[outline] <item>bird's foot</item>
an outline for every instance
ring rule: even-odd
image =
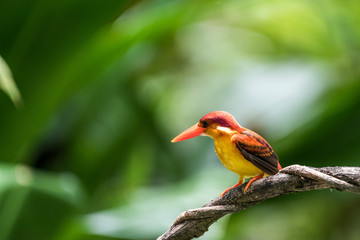
[[[246,193],[252,182],[254,182],[256,180],[263,178],[264,174],[265,173],[263,173],[259,175],[254,177],[251,179],[249,181],[246,186],[244,190],[244,193]]]
[[[222,193],[221,193],[220,197],[222,198],[225,194],[226,193],[231,189],[241,185],[242,183],[241,179],[238,183],[233,186],[228,188]]]

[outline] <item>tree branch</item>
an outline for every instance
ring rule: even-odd
[[[168,231],[159,237],[158,240],[184,240],[196,238],[201,236],[208,230],[209,226],[227,214],[241,211],[267,199],[283,195],[296,192],[334,188],[341,191],[346,191],[356,193],[360,193],[360,167],[331,167],[315,168],[297,165],[292,165],[283,169],[278,174],[254,181],[246,193],[247,194],[243,194],[244,184],[227,192],[222,198],[218,197],[212,200],[200,208],[189,210],[179,215]]]

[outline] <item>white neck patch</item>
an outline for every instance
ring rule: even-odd
[[[218,130],[225,133],[231,133],[232,131],[230,128],[226,127],[217,126],[217,130]]]

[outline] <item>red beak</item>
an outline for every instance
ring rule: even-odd
[[[195,137],[203,133],[205,133],[204,132],[206,128],[200,127],[198,125],[198,123],[196,124],[184,131],[174,138],[171,142],[177,142],[185,140],[191,138]]]

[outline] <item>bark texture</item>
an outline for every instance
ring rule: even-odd
[[[189,210],[180,214],[167,232],[160,236],[157,240],[186,240],[196,238],[201,236],[208,230],[209,226],[227,214],[241,211],[265,200],[271,198],[291,193],[298,192],[333,188],[342,191],[346,191],[360,194],[360,167],[331,167],[315,168],[297,165],[292,165],[282,169],[278,174],[254,181],[248,190],[244,195],[243,190],[246,184],[244,184],[227,192],[222,198],[218,197],[212,200],[200,208]]]

